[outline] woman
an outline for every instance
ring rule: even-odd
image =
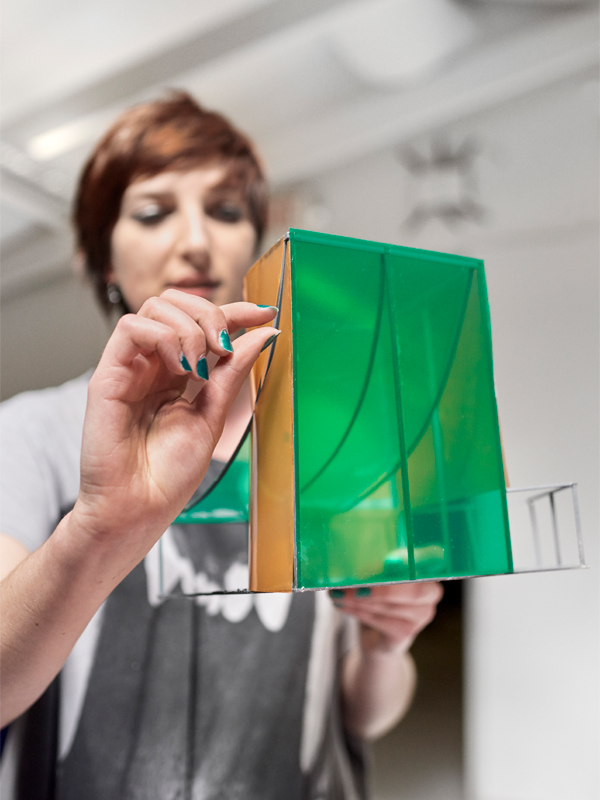
[[[35,728],[49,731],[36,786],[40,796],[91,798],[235,797],[246,798],[348,798],[364,796],[360,740],[379,735],[396,722],[410,701],[415,671],[407,651],[415,636],[432,618],[441,592],[437,583],[375,588],[371,593],[335,592],[341,615],[323,593],[162,601],[157,595],[155,545],[163,533],[175,584],[235,589],[245,560],[245,530],[240,526],[169,526],[204,478],[230,456],[248,421],[250,407],[245,378],[274,329],[259,327],[231,340],[238,331],[272,322],[276,310],[240,302],[242,277],[256,253],[265,222],[266,204],[263,174],[249,141],[220,116],[203,110],[188,96],[181,93],[125,112],[97,146],[83,172],[74,210],[79,246],[103,307],[117,306],[124,311],[94,373],[53,390],[23,395],[3,405],[3,554],[4,558],[2,659],[3,725],[34,704],[62,667],[60,703],[56,715],[48,692],[33,708]],[[28,786],[39,744],[27,753],[28,736],[24,733],[22,787]]]

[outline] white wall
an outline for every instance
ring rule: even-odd
[[[598,231],[583,229],[496,246],[489,249],[490,291],[493,301],[497,383],[511,481],[516,486],[578,480],[589,571],[478,580],[470,584],[467,650],[467,767],[472,797],[483,800],[592,800],[600,796],[598,781],[598,414]]]
[[[295,221],[300,225],[316,216],[330,232],[479,256],[485,260],[493,324],[496,382],[511,484],[524,486],[572,480],[578,481],[587,558],[592,568],[587,571],[478,579],[469,583],[466,664],[466,773],[469,796],[475,800],[598,800],[598,729],[598,397],[598,82],[591,79],[565,84],[463,122],[443,134],[454,144],[473,136],[483,149],[477,161],[482,203],[489,213],[483,225],[468,223],[451,232],[436,222],[413,234],[401,227],[415,194],[393,148],[326,175],[300,189],[308,210]],[[431,141],[426,137],[414,145],[425,153]]]
[[[49,283],[29,292],[11,297],[2,303],[0,321],[2,337],[1,398],[5,399],[21,391],[55,385],[77,376],[96,364],[106,341],[110,328],[94,301],[91,289],[66,271]]]

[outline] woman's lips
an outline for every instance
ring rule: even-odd
[[[168,288],[172,288],[206,299],[210,299],[214,293],[221,285],[221,281],[206,281],[202,282],[194,281],[180,281],[182,282],[170,284]]]

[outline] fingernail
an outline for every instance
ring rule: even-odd
[[[190,365],[184,354],[180,354],[180,363],[184,370],[191,372],[192,370]]]
[[[197,372],[198,376],[204,380],[208,380],[209,378],[207,362],[206,357],[202,356],[198,361],[197,366]]]
[[[222,348],[228,352],[232,353],[233,351],[230,338],[228,333],[226,329],[223,329],[219,335],[219,343]]]
[[[276,306],[260,304],[256,304],[257,307],[259,308],[266,309],[270,309],[276,312],[278,311],[278,308]]]
[[[339,599],[344,597],[344,591],[341,589],[331,589],[330,592],[330,596],[333,598]]]
[[[282,331],[278,331],[272,335],[265,343],[262,348],[260,352],[262,352],[274,342],[281,332]]]
[[[371,593],[371,588],[369,587],[360,587],[355,590],[355,595],[358,597],[365,596],[369,596]]]

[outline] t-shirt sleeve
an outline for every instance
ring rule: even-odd
[[[55,528],[61,516],[61,502],[60,491],[49,453],[46,421],[38,403],[34,398],[22,396],[2,404],[0,408],[0,531],[16,539],[31,551],[40,546]]]

